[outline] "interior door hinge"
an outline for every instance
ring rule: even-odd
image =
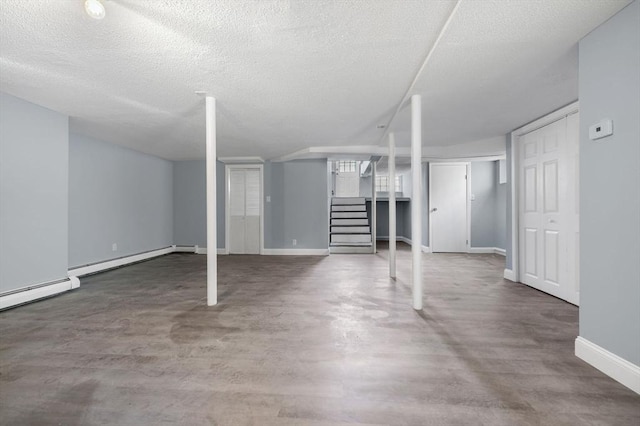
[[[465,175],[465,180],[467,180],[467,175]]]

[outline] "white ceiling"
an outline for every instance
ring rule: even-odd
[[[375,128],[378,123],[390,124],[400,145],[408,144],[409,114],[405,99],[415,92],[423,95],[423,145],[456,144],[499,136],[547,112],[577,99],[577,41],[627,4],[630,0],[462,0],[456,8],[456,0],[254,0],[106,0],[107,18],[97,22],[84,13],[82,0],[0,0],[0,90],[69,115],[72,131],[170,159],[204,158],[204,100],[193,93],[201,89],[218,98],[218,156],[259,156],[271,159],[316,146],[379,145],[386,131]],[[449,16],[450,21],[437,46],[433,47]],[[417,74],[432,47],[433,51],[421,74]]]

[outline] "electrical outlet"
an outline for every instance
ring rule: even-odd
[[[113,252],[117,251],[117,243],[113,243],[112,246],[112,251],[115,251]]]
[[[292,245],[295,246],[297,245],[297,240],[295,239],[292,240]]]

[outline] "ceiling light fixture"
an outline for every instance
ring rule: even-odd
[[[104,6],[100,0],[86,0],[84,4],[85,11],[91,18],[99,20],[104,18],[106,13]]]

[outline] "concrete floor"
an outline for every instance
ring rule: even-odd
[[[205,255],[175,254],[82,279],[81,289],[60,296],[0,313],[0,425],[173,425],[445,425],[449,424],[524,425],[640,425],[640,397],[573,356],[574,340],[578,333],[578,308],[542,293],[501,279],[505,258],[496,255],[424,254],[425,308],[418,314],[410,307],[410,253],[405,245],[399,252],[398,281],[388,280],[386,251],[374,255],[334,255],[326,257],[219,256],[220,305],[205,307]]]

